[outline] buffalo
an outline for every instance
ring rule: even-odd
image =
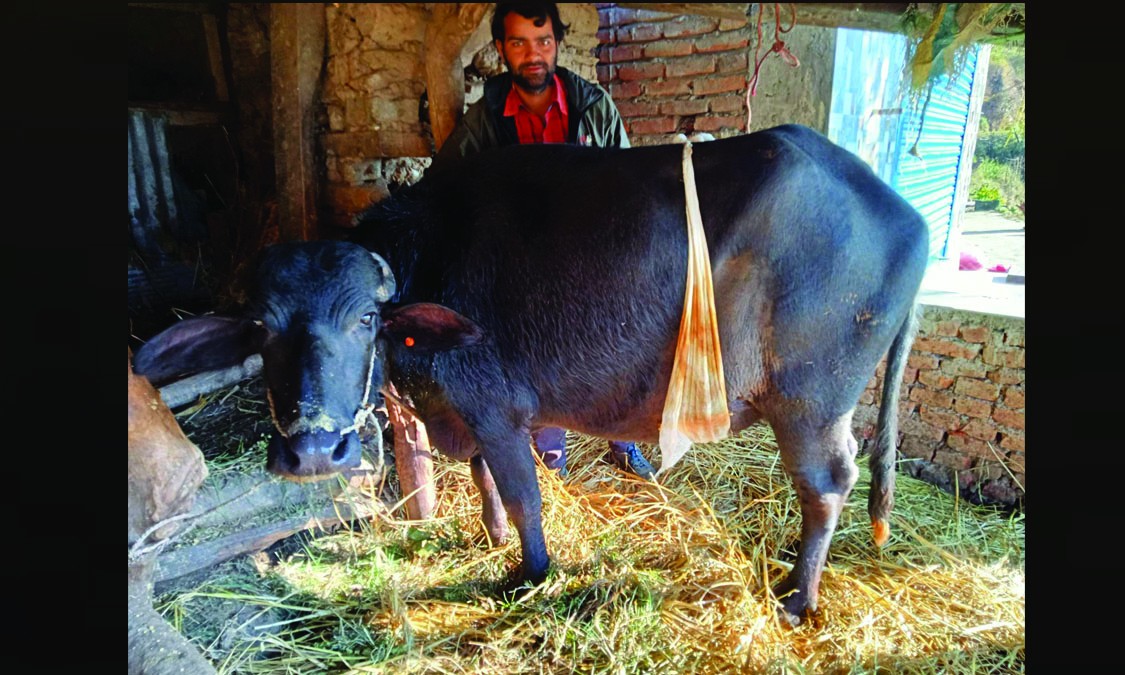
[[[349,240],[277,244],[265,251],[244,316],[189,318],[155,337],[138,352],[138,371],[186,372],[193,352],[231,365],[259,350],[277,431],[269,450],[269,468],[280,475],[304,479],[324,476],[360,462],[355,420],[386,390],[423,420],[434,447],[469,462],[482,495],[484,525],[494,542],[505,539],[509,518],[519,533],[522,555],[519,582],[536,584],[546,576],[549,560],[541,524],[540,494],[527,435],[538,426],[556,426],[610,439],[657,442],[683,306],[687,247],[681,145],[624,149],[535,144],[502,148],[431,168],[419,183],[399,191],[363,213]],[[899,383],[915,330],[915,301],[927,263],[928,227],[918,213],[856,157],[807,127],[788,125],[695,146],[693,157],[700,211],[708,245],[732,432],[761,421],[771,424],[802,509],[801,543],[796,564],[776,590],[783,618],[795,625],[817,606],[819,582],[836,522],[858,475],[851,419],[859,397],[884,355],[888,360],[876,442],[871,450],[872,486],[868,508],[878,544],[886,541],[893,493]]]

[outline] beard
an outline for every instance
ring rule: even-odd
[[[556,68],[554,63],[543,61],[523,64],[516,71],[509,66],[509,71],[516,86],[530,93],[540,93],[548,88],[553,81]],[[540,66],[543,70],[535,74],[528,75],[527,70],[532,66]]]

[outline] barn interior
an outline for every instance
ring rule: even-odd
[[[437,144],[498,63],[488,57],[487,5],[477,3],[312,3],[132,3],[128,4],[129,312],[131,349],[182,317],[237,307],[242,298],[242,275],[260,250],[273,242],[342,237],[361,208],[421,177]],[[783,38],[806,67],[796,76],[776,56],[764,59],[758,99],[725,115],[671,113],[658,122],[638,117],[633,132],[641,144],[657,142],[688,122],[724,117],[712,133],[719,138],[796,120],[827,132],[836,28],[900,32],[904,15],[932,18],[939,5],[899,3],[805,3],[792,9],[797,29]],[[726,578],[708,568],[699,586],[663,584],[660,592],[676,600],[678,617],[693,663],[636,657],[620,635],[586,662],[560,659],[561,644],[536,644],[529,649],[553,670],[642,671],[661,663],[728,673],[740,663],[763,669],[790,666],[847,668],[844,656],[812,657],[816,637],[783,638],[762,614],[739,615],[753,594],[730,592]],[[504,557],[481,564],[458,559],[477,578],[430,579],[428,591],[382,586],[383,598],[343,589],[378,609],[353,624],[387,639],[367,649],[367,660],[350,654],[325,669],[346,673],[350,661],[378,669],[384,643],[391,664],[410,661],[415,638],[429,650],[410,664],[419,672],[455,672],[460,657],[474,673],[516,668],[518,653],[447,649],[444,640],[487,641],[511,618],[511,608],[485,604],[474,618],[441,616],[455,603],[459,610],[495,588],[478,579],[502,574]],[[744,101],[755,58],[769,51],[774,24],[788,25],[790,6],[730,3],[573,4],[573,50],[559,61],[593,81],[601,80],[612,49],[622,53],[629,43],[600,44],[622,25],[602,26],[617,11],[725,27],[737,23],[741,90],[719,94]],[[971,672],[982,662],[994,671],[1018,670],[1023,659],[1022,576],[992,567],[971,585],[982,605],[955,609],[962,621],[949,635],[985,636],[960,656],[943,647],[928,653],[921,643],[893,663],[900,670]],[[968,450],[926,447],[917,463],[923,476],[953,492],[997,484],[980,503],[1023,504],[1022,462],[1022,403],[1020,428],[1005,427],[1004,458],[1020,458],[1014,472]],[[269,428],[260,381],[243,379],[173,409],[193,440],[226,432],[228,444],[251,448]],[[279,672],[317,657],[304,647],[264,646],[258,626],[292,619],[283,609],[264,603],[234,616],[243,623],[233,649],[214,647],[209,655],[222,654],[229,672]],[[410,560],[420,562],[457,539],[457,516],[430,527],[383,522],[382,545],[404,547]],[[882,605],[849,625],[854,634],[890,626],[888,635],[864,635],[861,661],[871,670],[909,639],[893,610]],[[598,613],[593,606],[630,607],[640,573],[628,569],[629,582],[576,590],[561,581],[556,592],[573,599],[585,621]],[[793,524],[777,522],[778,542],[767,555],[748,531],[773,527],[784,502],[735,538],[759,556],[745,567],[777,570],[778,552],[796,540]],[[654,560],[676,547],[706,549],[705,537],[680,534],[703,507],[695,504],[682,519],[665,518],[670,540],[642,553]],[[915,595],[913,569],[872,590],[869,577],[849,577],[846,586],[854,595]],[[443,513],[473,513],[471,482],[456,467],[443,467],[441,478],[456,495]],[[189,608],[200,570],[161,583],[167,611]],[[577,494],[553,483],[544,490],[577,522],[594,529],[597,520],[576,515]],[[1019,516],[989,559],[1021,556],[1022,522]],[[1022,347],[1022,326],[1002,317],[987,325],[1002,343]],[[291,540],[272,554],[275,560],[307,550],[335,556],[337,549]],[[307,590],[295,594],[304,609],[354,621],[351,610],[325,609]],[[960,560],[941,571],[954,586],[973,554],[953,543]],[[531,613],[516,609],[518,621],[534,621],[540,635],[559,627],[542,623],[548,611],[538,605]],[[661,498],[629,485],[629,505],[657,509]],[[625,517],[618,496],[591,496],[622,518],[622,527],[648,528]],[[552,536],[581,550],[567,568],[575,579],[588,570],[577,559],[591,551],[557,531]],[[941,610],[923,607],[916,628],[942,626]],[[366,67],[341,56],[375,39]],[[917,539],[942,540],[941,524],[926,522]],[[963,508],[954,512],[958,528],[982,526]],[[916,554],[919,568],[948,560],[948,554]],[[958,318],[942,314],[930,324],[935,335]],[[993,32],[1023,31],[1021,4],[1012,23]],[[720,536],[726,525],[709,519],[700,531]],[[726,656],[712,663],[696,653],[700,645]],[[858,555],[860,537],[845,536],[847,556]],[[277,498],[290,506],[311,496],[286,492]],[[605,81],[610,92],[628,91],[631,81]],[[702,619],[709,602],[722,607],[719,618]],[[707,550],[707,565],[720,566],[721,551]],[[764,13],[768,32],[758,39],[755,22]],[[756,454],[751,461],[769,474],[774,468]],[[751,496],[766,503],[777,496],[771,489]],[[434,36],[442,36],[442,49],[422,48]],[[241,402],[242,416],[216,407]],[[579,476],[592,485],[605,477],[593,472]],[[836,593],[830,601],[848,608],[846,593]],[[779,641],[757,653],[754,640]],[[631,618],[613,625],[624,633]],[[738,473],[746,485],[759,478]]]

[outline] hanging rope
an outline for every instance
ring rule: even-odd
[[[761,54],[762,38],[763,11],[760,5],[756,26],[757,38],[755,49],[755,59],[754,72],[750,81],[746,97],[747,113],[747,131],[749,131],[752,119],[751,98],[756,95],[756,90],[759,79],[761,66],[769,55],[776,53],[792,67],[799,67],[800,63],[796,56],[792,54],[781,37],[782,34],[790,32],[796,25],[796,10],[795,3],[789,3],[790,13],[790,23],[788,27],[782,27],[780,16],[780,3],[773,3],[775,33],[773,45],[763,54]]]

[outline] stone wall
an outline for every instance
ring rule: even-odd
[[[1022,502],[1025,488],[1025,447],[1024,320],[931,306],[925,306],[901,387],[899,445],[902,470],[976,503],[1015,505]],[[863,447],[873,440],[885,366],[883,362],[863,393],[853,421],[853,428]]]
[[[760,57],[764,57],[755,96],[750,97],[750,115],[747,108],[748,85],[753,73],[757,34],[756,21],[695,15],[686,16],[618,7],[614,4],[599,3],[598,81],[612,94],[634,145],[665,144],[674,133],[707,132],[720,139],[788,122],[802,123],[826,133],[827,129],[835,44],[835,30],[798,25],[783,37],[789,50],[798,56],[802,66],[793,69],[776,54],[765,56],[773,42],[773,23],[764,21]]]

